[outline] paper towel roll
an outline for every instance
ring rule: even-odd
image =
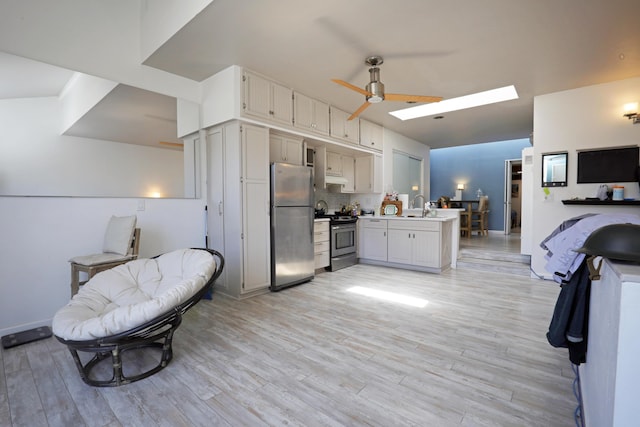
[[[407,194],[398,194],[398,200],[402,202],[402,206],[403,210],[409,209],[409,195]]]

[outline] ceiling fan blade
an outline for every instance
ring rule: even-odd
[[[369,102],[365,102],[348,118],[348,120],[352,120],[362,113],[365,109],[371,105]]]
[[[442,97],[432,96],[408,95],[402,94],[395,94],[387,93],[383,96],[385,96],[385,100],[392,101],[400,101],[416,103],[427,103],[438,102],[442,100]]]
[[[342,80],[336,79],[332,79],[332,81],[343,86],[355,91],[363,95],[368,96],[372,96],[373,94],[363,89],[346,82]]]

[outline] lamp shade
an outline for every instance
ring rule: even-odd
[[[460,190],[464,190],[464,184],[460,183],[457,184],[457,189]]]

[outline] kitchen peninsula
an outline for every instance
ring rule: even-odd
[[[435,273],[439,273],[450,268],[452,260],[452,231],[455,218],[451,217],[424,217],[372,216],[361,216],[358,222],[359,230],[358,256],[360,263],[380,265]]]

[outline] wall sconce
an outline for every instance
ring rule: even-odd
[[[411,189],[413,191],[417,191],[419,190],[419,186],[415,185],[413,185]]]
[[[462,190],[464,190],[464,184],[458,182],[457,187],[455,194],[455,200],[462,200]]]
[[[638,116],[638,103],[636,102],[631,102],[633,103],[628,103],[624,105],[623,110],[624,108],[624,116],[631,120],[633,120],[633,124],[638,124],[640,123],[640,119]]]

